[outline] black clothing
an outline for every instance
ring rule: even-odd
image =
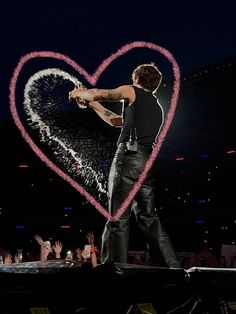
[[[132,107],[132,110],[126,110],[126,117],[129,121],[124,123],[124,129],[121,133],[117,150],[114,157],[110,170],[108,186],[109,202],[109,211],[112,216],[116,214],[136,182],[138,181],[140,175],[143,171],[147,160],[150,154],[152,144],[162,124],[162,110],[159,104],[153,102],[154,96],[150,93],[141,90],[135,87],[136,96],[136,100],[128,109]],[[177,261],[169,239],[161,223],[156,211],[155,204],[156,168],[154,163],[142,185],[131,204],[125,211],[118,221],[112,222],[107,220],[102,237],[102,249],[101,254],[102,262],[115,262],[128,263],[129,229],[129,220],[132,210],[134,212],[137,222],[144,234],[152,260],[159,266],[176,267],[180,267]],[[126,143],[120,141],[127,139],[127,129],[130,124],[131,117],[135,117],[134,123],[137,128],[138,140],[139,143],[137,152],[128,151],[126,147]],[[146,120],[136,116],[138,112],[139,116],[145,109],[149,113],[144,117],[149,117],[152,111],[148,109],[149,103],[153,111],[152,115],[157,119]]]
[[[158,134],[163,122],[163,111],[155,96],[151,93],[141,89],[133,86],[135,91],[136,97],[135,101],[125,109],[124,116],[124,124],[120,136],[118,140],[118,144],[125,142],[129,140],[130,132],[130,128],[136,128],[138,144],[139,143],[146,146],[152,147]]]

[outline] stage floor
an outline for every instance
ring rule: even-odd
[[[166,268],[129,264],[110,263],[100,265],[93,269],[90,264],[80,264],[76,262],[69,263],[62,260],[52,260],[44,262],[27,262],[18,264],[0,265],[0,295],[1,305],[0,314],[30,313],[41,314],[47,313],[64,314],[76,313],[111,314],[128,314],[147,313],[154,314],[191,313],[195,314],[206,313],[212,314],[223,313],[236,313],[236,269],[222,268],[203,268],[195,267],[187,270],[180,268]],[[223,306],[227,306],[229,312],[222,312]]]

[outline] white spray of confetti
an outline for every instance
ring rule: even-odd
[[[107,195],[107,191],[104,183],[99,180],[103,178],[103,174],[96,172],[89,164],[88,160],[83,160],[82,154],[79,155],[66,141],[59,138],[58,134],[62,133],[60,129],[54,126],[52,127],[49,120],[43,121],[40,115],[40,108],[37,113],[34,107],[35,104],[39,105],[42,101],[38,95],[38,88],[37,83],[43,79],[45,85],[47,83],[47,79],[50,78],[52,83],[55,78],[55,86],[58,79],[59,78],[70,81],[75,85],[82,83],[77,78],[62,70],[55,68],[48,68],[40,71],[31,76],[25,87],[24,94],[24,107],[28,117],[28,122],[31,127],[38,130],[40,135],[40,141],[48,143],[50,146],[55,145],[58,149],[53,151],[53,155],[60,155],[60,158],[64,159],[62,164],[66,164],[65,156],[69,154],[73,161],[71,166],[66,167],[68,171],[73,173],[77,172],[78,174],[83,176],[86,184],[96,184],[100,196],[102,194]],[[51,101],[43,102],[43,107],[48,109],[55,106],[52,98]]]

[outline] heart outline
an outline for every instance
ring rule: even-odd
[[[150,42],[141,41],[137,41],[125,45],[120,48],[114,53],[104,60],[97,68],[95,72],[91,75],[73,60],[66,56],[60,53],[49,51],[32,52],[22,56],[14,71],[10,82],[9,91],[10,110],[14,121],[22,136],[37,156],[49,167],[72,186],[94,206],[103,216],[109,220],[114,221],[118,220],[132,201],[146,177],[147,173],[152,166],[160,150],[173,119],[177,104],[180,87],[180,72],[178,64],[172,54],[166,49]],[[23,66],[30,60],[37,57],[58,59],[63,61],[76,70],[81,75],[93,86],[95,86],[99,77],[114,60],[135,48],[148,48],[164,55],[172,65],[174,76],[173,89],[168,112],[166,116],[164,124],[160,133],[156,144],[146,163],[143,171],[139,178],[115,215],[111,216],[108,212],[96,199],[74,180],[51,161],[38,147],[31,138],[25,129],[18,115],[16,106],[15,93],[17,80]]]

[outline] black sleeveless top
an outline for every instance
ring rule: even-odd
[[[138,143],[144,145],[148,147],[152,147],[164,121],[164,117],[163,110],[157,99],[153,94],[135,86],[133,86],[136,96],[135,101],[124,110],[124,118],[123,127],[120,135],[118,140],[118,144],[125,142],[130,139],[130,128],[136,128],[137,137]]]

